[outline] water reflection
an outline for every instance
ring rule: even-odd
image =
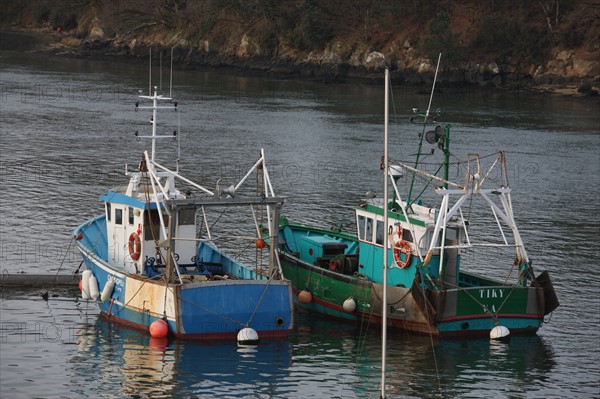
[[[394,337],[388,353],[388,388],[391,393],[406,395],[448,397],[459,396],[478,389],[483,389],[485,385],[508,383],[504,388],[508,393],[514,390],[515,396],[522,396],[521,387],[511,384],[526,385],[532,384],[542,376],[550,373],[556,365],[553,352],[540,336],[522,337],[513,337],[507,342],[490,341],[486,339],[464,340],[432,340],[428,337],[407,337]]]
[[[81,375],[93,375],[98,382],[103,381],[110,387],[121,386],[120,395],[132,397],[150,397],[154,398],[197,395],[210,397],[228,391],[235,395],[239,395],[273,390],[288,374],[291,363],[291,347],[288,341],[266,341],[257,346],[239,347],[233,342],[198,342],[152,338],[146,335],[107,322],[99,317],[95,323],[83,323],[77,333],[77,353],[70,361]]]

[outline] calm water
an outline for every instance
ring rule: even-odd
[[[495,94],[491,91],[441,90],[433,102],[453,124],[453,149],[462,157],[468,150],[484,155],[507,149],[515,212],[536,270],[549,270],[562,304],[535,337],[513,337],[509,344],[459,340],[441,341],[392,333],[389,340],[388,380],[390,397],[600,397],[598,266],[600,250],[600,121],[598,104],[531,95]],[[93,306],[77,299],[77,293],[57,292],[45,303],[36,292],[3,292],[0,304],[0,397],[141,397],[378,398],[381,343],[378,330],[298,314],[297,327],[289,341],[262,342],[257,348],[240,349],[230,343],[153,342],[147,336],[106,324]],[[21,55],[6,51],[1,54],[0,151],[0,258],[2,272],[57,273],[74,271],[81,261],[69,246],[71,230],[100,211],[99,195],[108,187],[124,183],[124,164],[136,165],[143,145],[132,138],[148,114],[134,113],[137,89],[148,90],[146,67]],[[382,87],[342,85],[333,86],[239,76],[214,72],[176,72],[174,91],[181,108],[181,127],[175,119],[167,129],[178,128],[182,142],[181,168],[185,174],[212,188],[217,178],[239,177],[265,147],[275,191],[289,198],[283,213],[308,223],[352,225],[352,213],[344,207],[355,205],[365,191],[381,192],[379,161],[382,151]],[[419,130],[405,118],[411,108],[427,106],[428,97],[397,86],[393,92],[397,119],[391,126],[391,157],[404,160],[416,149],[412,145]]]

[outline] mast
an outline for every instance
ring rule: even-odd
[[[444,188],[448,189],[449,174],[450,152],[450,124],[447,124],[444,129],[445,131],[444,152],[444,180],[445,178]]]
[[[383,252],[383,282],[382,327],[382,353],[381,376],[381,393],[380,398],[385,399],[386,369],[387,321],[387,275],[388,253],[388,235],[384,231]],[[384,229],[388,229],[388,169],[389,165],[388,156],[388,128],[389,106],[389,71],[386,67],[385,72],[384,123],[384,186],[383,190],[384,204]]]
[[[420,136],[419,145],[416,157],[414,168],[417,169],[419,165],[420,157],[422,149],[423,140],[425,136],[425,132],[429,115],[436,82],[442,53],[439,53],[432,89],[428,106],[427,110],[424,116],[423,124],[423,128]],[[406,202],[407,206],[410,207],[412,200],[412,193],[415,181],[415,175],[413,175],[407,197]],[[448,130],[446,130],[446,135],[448,135]]]
[[[155,160],[156,136],[157,116],[157,111],[158,99],[157,88],[155,85],[154,90],[154,95],[152,96],[153,102],[152,127],[152,140],[151,161],[154,162]]]

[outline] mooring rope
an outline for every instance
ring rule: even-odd
[[[226,320],[232,322],[241,326],[243,327],[247,326],[245,324],[239,321],[235,320],[223,315],[209,309],[203,306],[192,301],[186,299],[180,296],[180,300],[188,303],[193,306],[200,308],[209,313],[213,314]],[[173,288],[168,288],[171,289]]]
[[[253,318],[258,309],[259,306],[262,301],[267,290],[270,285],[271,282],[275,273],[276,269],[274,268],[273,272],[269,279],[267,280],[267,284],[266,284],[256,305],[255,306],[253,311],[246,325],[246,327],[248,327],[252,321]]]

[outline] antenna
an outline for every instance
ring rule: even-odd
[[[152,66],[151,68],[152,63],[152,59],[151,46],[149,49],[149,94],[147,95],[152,96],[152,92],[151,88],[152,88],[151,82],[152,74]]]
[[[422,149],[423,139],[426,135],[425,131],[427,122],[427,119],[429,115],[436,82],[442,53],[439,53],[434,79],[430,96],[429,104],[423,120],[423,129],[420,135],[420,140],[415,162],[415,169],[418,168],[419,160]],[[411,196],[416,176],[413,174],[409,190],[406,201],[407,207],[411,207]]]
[[[438,71],[442,53],[439,53],[434,79],[431,92],[430,97],[428,108],[425,117],[424,123],[426,123],[427,119],[429,115],[431,105],[436,83]]]
[[[170,84],[169,97],[172,98],[172,90],[173,72],[173,46],[171,49],[171,55],[170,74]]]

